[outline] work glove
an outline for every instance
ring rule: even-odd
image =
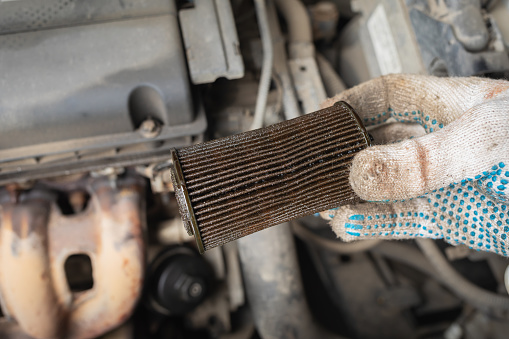
[[[330,210],[320,213],[324,218],[329,219],[336,234],[345,241],[365,239],[409,239],[415,237],[442,239],[453,245],[464,244],[473,249],[489,251],[507,256],[509,225],[509,82],[479,78],[443,78],[415,75],[388,75],[367,82],[346,91],[329,100],[323,106],[328,106],[337,101],[347,101],[358,113],[366,126],[380,126],[371,131],[376,140],[391,141],[391,136],[405,140],[391,144],[373,146],[358,153],[353,160],[349,179],[354,191],[366,202]],[[387,125],[389,119],[396,123]]]

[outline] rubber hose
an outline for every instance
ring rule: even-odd
[[[258,24],[262,43],[263,55],[262,71],[258,88],[257,99],[255,109],[254,119],[250,129],[257,129],[263,127],[264,118],[268,94],[270,89],[270,83],[272,74],[273,60],[274,59],[273,52],[273,47],[272,40],[266,7],[265,0],[254,0]]]
[[[306,9],[302,2],[298,0],[275,0],[276,5],[283,16],[286,22],[288,29],[290,43],[312,43],[313,39],[311,24],[311,22]]]
[[[295,235],[296,235],[302,240],[306,242],[310,242],[320,247],[336,253],[343,254],[349,254],[361,252],[371,249],[383,241],[379,240],[365,240],[354,242],[347,243],[338,240],[330,239],[321,236],[308,229],[300,223],[296,222],[291,222],[292,228]]]
[[[401,263],[414,269],[428,276],[432,277],[436,280],[445,285],[444,279],[440,276],[422,253],[416,248],[394,241],[384,241],[380,244],[371,250],[376,253],[388,259]]]
[[[442,278],[444,283],[457,295],[475,307],[485,311],[502,311],[504,316],[509,312],[509,297],[497,294],[483,289],[468,281],[455,270],[441,252],[433,240],[429,239],[415,239],[418,245],[424,254],[431,263]]]
[[[326,91],[328,97],[332,97],[346,90],[346,86],[333,67],[327,59],[321,54],[317,52],[316,57],[317,63]]]

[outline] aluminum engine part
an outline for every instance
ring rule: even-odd
[[[338,102],[333,106],[308,115],[267,127],[181,149],[172,153],[172,177],[180,212],[187,230],[195,236],[199,251],[203,251],[277,224],[345,204],[359,201],[348,182],[349,166],[355,154],[370,145],[370,139],[354,110],[344,102]]]
[[[339,72],[349,87],[379,76],[391,73],[406,73],[459,76],[468,76],[494,72],[501,72],[509,69],[509,59],[500,30],[492,16],[486,13],[478,0],[464,0],[451,2],[416,0],[399,1],[395,0],[359,0],[351,3],[361,15],[353,19],[344,30],[339,41]]]
[[[144,229],[144,183],[139,177],[128,177],[115,181],[99,179],[92,182],[89,189],[90,199],[85,211],[74,215],[63,215],[56,204],[55,196],[46,189],[35,188],[16,197],[10,192],[3,190],[1,195],[0,234],[0,289],[3,311],[7,318],[16,321],[26,333],[35,338],[88,338],[95,337],[119,325],[129,317],[142,289],[144,265],[144,247],[142,237]],[[72,255],[87,255],[91,262],[93,282],[92,288],[75,293],[70,287],[64,266]]]
[[[150,162],[172,147],[180,147],[191,143],[189,137],[202,133],[206,127],[205,115],[201,107],[194,107],[174,1],[133,1],[95,0],[83,2],[52,0],[43,1],[25,0],[21,1],[0,2],[0,120],[0,183],[60,175],[112,166],[123,166]]]

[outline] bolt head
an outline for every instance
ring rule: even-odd
[[[189,286],[188,293],[190,297],[194,298],[198,298],[202,295],[203,291],[203,286],[198,282],[194,282]]]
[[[160,134],[161,128],[158,122],[151,118],[148,118],[142,122],[139,128],[139,131],[143,137],[148,138],[153,138]]]

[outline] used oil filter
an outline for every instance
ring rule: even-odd
[[[346,102],[337,102],[332,106],[306,115],[270,126],[172,151],[172,178],[181,216],[188,233],[195,236],[199,251],[201,252],[275,225],[332,208],[360,201],[349,185],[348,177],[351,162],[356,153],[370,145],[370,138],[358,116]]]

